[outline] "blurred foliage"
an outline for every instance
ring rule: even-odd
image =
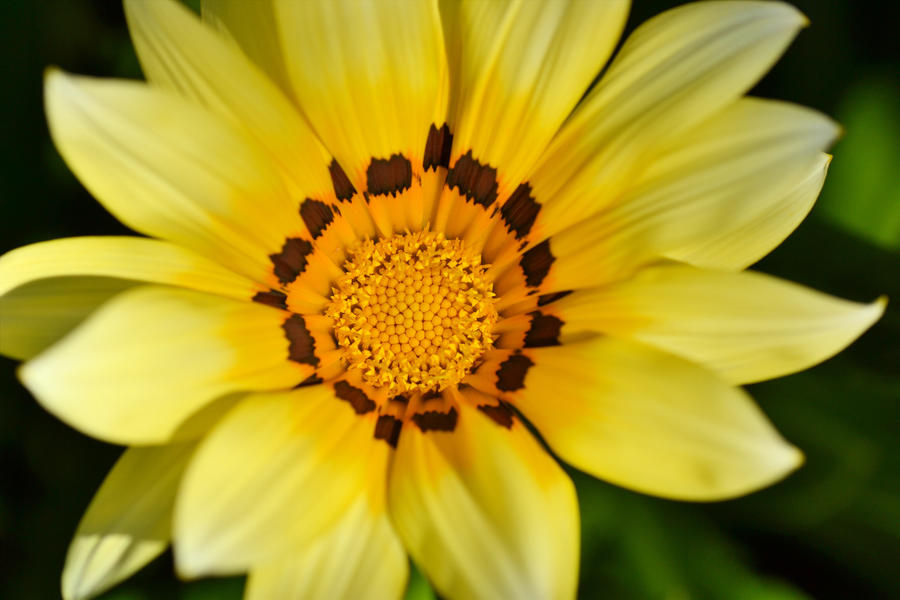
[[[883,319],[848,351],[805,373],[749,387],[783,435],[807,453],[806,465],[786,481],[747,498],[716,504],[683,504],[641,496],[574,473],[583,515],[581,593],[582,598],[792,600],[807,598],[891,598],[900,590],[900,435],[900,309],[900,177],[900,88],[896,6],[849,0],[823,2],[797,1],[813,22],[753,93],[807,104],[835,116],[847,133],[838,145],[820,205],[794,235],[756,268],[851,299],[868,301],[883,293],[894,299]],[[126,233],[125,229],[101,209],[72,177],[49,142],[42,114],[41,73],[52,63],[77,73],[138,78],[139,70],[117,1],[7,0],[0,4],[0,34],[4,40],[3,151],[0,203],[0,252],[34,241],[70,235]],[[0,598],[58,598],[58,580],[68,541],[94,490],[120,450],[76,433],[42,411],[14,379],[15,362],[0,358],[0,474]],[[180,583],[174,576],[169,553],[126,583],[102,596],[107,600],[148,600],[156,598],[191,600],[241,598],[243,577]],[[628,28],[678,2],[659,0],[636,3]],[[435,596],[420,573],[413,568],[407,599],[432,600]]]
[[[835,150],[842,157],[831,170],[829,187],[820,200],[820,213],[833,222],[876,244],[900,251],[900,179],[897,168],[897,158],[900,154],[900,82],[885,75],[864,80],[852,88],[838,110],[847,134]]]

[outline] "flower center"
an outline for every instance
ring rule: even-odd
[[[345,272],[336,283],[326,313],[334,322],[334,332],[349,370],[358,369],[367,383],[378,388],[387,387],[391,396],[414,391],[439,391],[460,381],[483,353],[494,345],[491,333],[498,316],[492,301],[494,295],[479,254],[466,251],[461,240],[449,240],[434,232],[419,232],[364,242],[351,253],[343,268]]]

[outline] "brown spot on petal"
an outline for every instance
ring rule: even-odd
[[[252,299],[254,301],[269,306],[281,309],[287,309],[286,300],[286,294],[276,290],[270,290],[268,291],[262,291],[255,294]]]
[[[294,387],[294,389],[316,385],[323,383],[324,381],[323,379],[314,374],[313,374]]]
[[[332,181],[334,191],[338,200],[343,201],[349,201],[357,191],[340,165],[333,159],[329,167],[329,171]]]
[[[484,404],[486,405],[479,405],[477,408],[496,423],[508,429],[512,427],[514,414],[510,408],[505,403],[500,403],[496,405]]]
[[[426,143],[423,161],[423,166],[424,170],[435,169],[440,166],[445,168],[449,167],[449,162],[453,137],[448,125],[444,123],[439,130],[434,124],[431,125]]]
[[[395,154],[387,159],[372,158],[367,171],[367,192],[374,195],[389,194],[395,195],[412,186],[412,170],[410,160],[400,154]]]
[[[549,239],[544,241],[525,252],[520,259],[520,265],[526,277],[526,284],[531,287],[536,287],[540,285],[548,273],[555,258],[550,251]]]
[[[318,200],[311,199],[307,199],[301,204],[300,211],[300,215],[303,220],[313,239],[318,238],[334,219],[334,213],[331,207],[327,204]]]
[[[531,318],[531,325],[524,338],[524,347],[534,347],[559,345],[559,337],[563,321],[556,317],[551,315],[546,315],[537,310],[528,314]]]
[[[430,390],[422,394],[422,402],[426,401],[442,398],[443,394],[439,391],[434,390]]]
[[[540,210],[540,206],[531,195],[532,189],[528,183],[522,183],[516,189],[500,210],[502,216],[510,231],[515,231],[516,239],[522,239],[529,233]]]
[[[558,292],[540,295],[538,298],[537,305],[541,307],[556,301],[572,293],[572,290],[567,290]]]
[[[286,284],[295,280],[307,268],[307,257],[313,250],[312,244],[308,241],[300,238],[287,238],[280,253],[268,255],[272,263],[274,273],[281,283]]]
[[[458,414],[455,408],[451,408],[448,412],[430,411],[421,412],[413,415],[412,419],[422,432],[433,431],[453,431],[456,426],[458,418]]]
[[[380,439],[384,440],[391,446],[396,448],[401,430],[402,426],[402,421],[390,415],[381,415],[377,420],[375,427],[374,435],[375,439]]]
[[[497,172],[495,168],[482,164],[473,158],[471,150],[458,159],[448,173],[445,185],[450,189],[457,188],[459,193],[475,203],[487,208],[495,202],[498,196]]]
[[[527,373],[528,369],[534,365],[533,361],[529,358],[521,354],[514,354],[501,363],[496,373],[497,378],[496,388],[502,391],[515,391],[524,387],[524,380]]]
[[[374,410],[376,406],[374,401],[367,397],[363,390],[355,387],[344,381],[339,381],[334,384],[334,390],[337,397],[349,403],[356,413],[360,415],[365,414]]]
[[[317,366],[319,361],[315,354],[315,343],[302,317],[298,315],[292,315],[281,325],[290,344],[289,347],[288,358],[295,362]]]

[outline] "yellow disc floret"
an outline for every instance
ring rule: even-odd
[[[374,387],[386,387],[392,396],[414,391],[439,391],[460,381],[484,352],[492,347],[492,330],[498,316],[493,304],[493,291],[478,253],[467,251],[462,242],[429,231],[365,241],[353,251],[343,266],[345,273],[336,283],[326,313],[334,322],[334,332],[348,368],[361,371],[364,380]]]

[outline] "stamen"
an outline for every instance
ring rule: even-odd
[[[434,232],[419,232],[364,242],[352,252],[344,265],[345,274],[337,281],[325,314],[334,321],[334,333],[348,370],[359,370],[364,381],[376,388],[387,387],[390,395],[419,391],[440,391],[460,381],[485,351],[493,348],[492,329],[497,320],[492,288],[479,254],[467,251],[460,240],[449,240]]]

